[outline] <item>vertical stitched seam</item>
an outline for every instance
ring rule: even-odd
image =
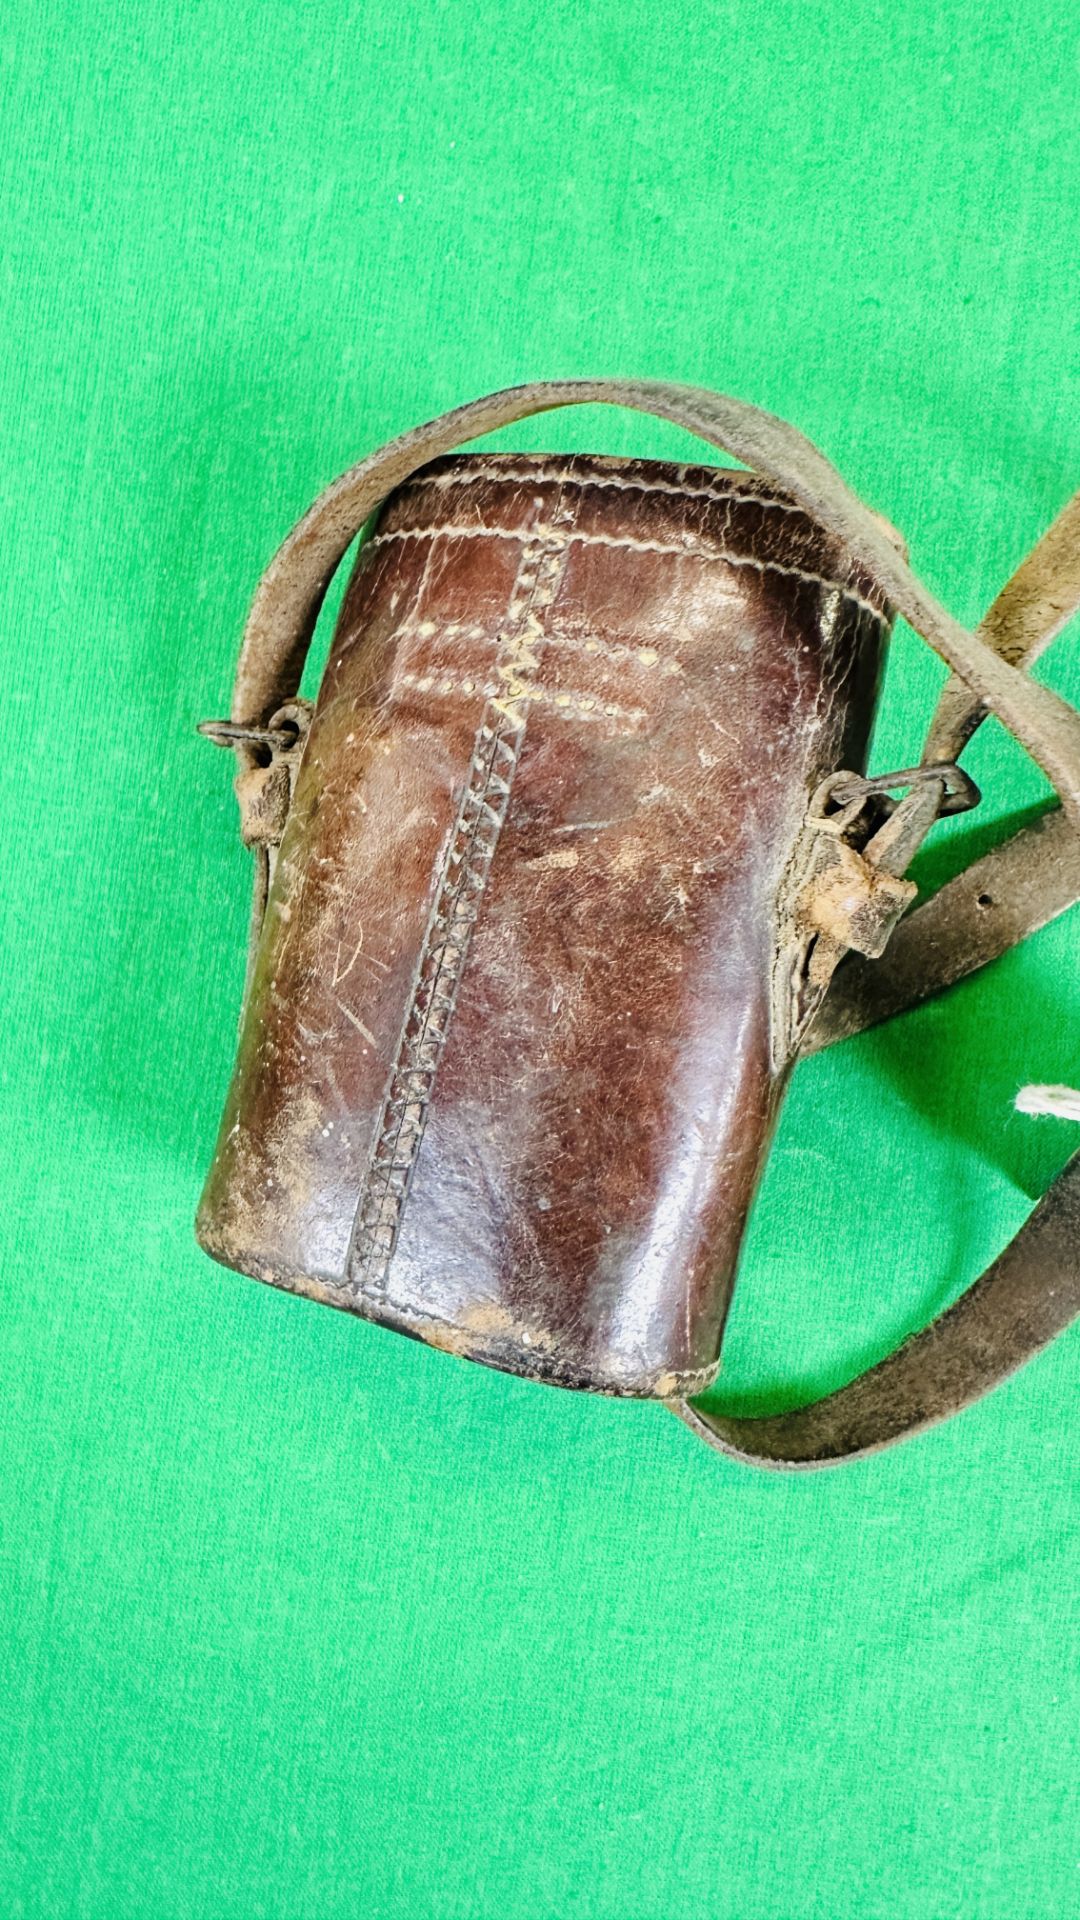
[[[440,870],[415,976],[387,1086],[366,1178],[358,1200],[345,1274],[345,1290],[353,1299],[377,1303],[383,1299],[424,1131],[435,1078],[446,1043],[478,911],[509,802],[527,723],[530,679],[544,641],[543,612],[552,602],[566,565],[569,530],[551,524],[560,517],[561,491],[551,521],[523,550],[494,664],[502,691],[488,697],[475,740],[465,786]]]

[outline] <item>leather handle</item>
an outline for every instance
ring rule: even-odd
[[[873,514],[847,486],[824,456],[797,430],[760,408],[704,390],[661,383],[580,380],[526,384],[471,402],[386,444],[330,485],[289,534],[260,581],[245,630],[234,686],[231,716],[239,725],[257,725],[296,691],[322,599],[348,546],[385,497],[421,466],[472,439],[541,412],[579,404],[616,404],[669,420],[738,459],[788,492],[821,527],[841,541],[889,600],[984,705],[1012,731],[1057,788],[1066,810],[1080,828],[1080,716],[1048,689],[1037,684],[953,618],[917,578]]]

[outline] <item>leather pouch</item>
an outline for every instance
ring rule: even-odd
[[[197,1226],[202,1246],[225,1264],[501,1369],[574,1388],[685,1403],[713,1380],[750,1201],[787,1076],[846,951],[877,957],[914,892],[902,869],[934,818],[977,797],[949,757],[874,783],[863,777],[903,549],[893,531],[866,513],[869,547],[814,505],[795,475],[598,458],[482,454],[444,456],[394,478],[357,557],[313,713],[294,697],[303,645],[325,582],[309,526],[297,550],[315,583],[270,676],[260,675],[267,616],[257,608],[232,722],[207,729],[239,750],[245,831],[271,884],[257,896],[254,954],[235,1071]],[[339,504],[335,543],[356,529]]]

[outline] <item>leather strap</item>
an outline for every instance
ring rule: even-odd
[[[1033,849],[1047,889],[1012,911],[1013,923],[1042,924],[1046,898],[1075,897],[1073,872],[1059,885],[1059,855],[1074,861],[1080,824],[1080,715],[1022,671],[1070,615],[1080,596],[1080,494],[1055,523],[973,634],[954,620],[916,577],[881,525],[810,442],[777,418],[731,398],[659,383],[574,381],[526,385],[468,404],[391,442],[330,485],[289,535],[260,582],[246,628],[233,692],[232,721],[257,726],[295,694],[322,599],[348,546],[385,497],[421,466],[472,439],[540,411],[581,403],[623,404],[673,421],[774,481],[848,549],[887,598],[953,670],[927,744],[926,759],[950,760],[989,710],[1009,727],[1058,789],[1063,813],[1016,838],[1012,854],[993,871],[1017,882]],[[811,1467],[873,1452],[968,1405],[1013,1371],[1080,1313],[1080,1154],[1072,1160],[1004,1253],[952,1308],[884,1361],[838,1392],[792,1413],[737,1420],[678,1399],[666,1404],[702,1438],[735,1459],[771,1467]],[[966,882],[964,928],[977,927],[988,885],[976,866],[901,924],[892,976],[893,1011],[917,998],[914,957],[930,950]],[[948,983],[1009,945],[1003,913],[975,938],[966,931],[937,966],[937,985]],[[848,1005],[846,1033],[885,1016],[859,997],[857,969],[841,999]],[[820,1045],[843,1035],[826,1027]]]
[[[1000,657],[1016,667],[1029,667],[1061,631],[1080,606],[1080,490],[1069,501],[993,602],[976,632]],[[955,760],[986,716],[986,705],[953,675],[943,690],[927,736],[923,757],[925,761]]]
[[[1054,1338],[1080,1311],[1080,1156],[1074,1155],[1010,1245],[949,1310],[877,1365],[839,1391],[793,1412],[756,1418],[730,1418],[683,1400],[669,1402],[672,1411],[712,1447],[742,1462],[772,1468],[808,1469],[874,1453],[955,1413],[990,1391]]]
[[[925,1001],[996,958],[1080,900],[1080,842],[1067,819],[1055,810],[1002,842],[900,921],[884,956],[871,965],[854,953],[845,960],[802,1050],[812,1053]],[[1030,667],[1080,607],[1080,491],[1073,496],[998,594],[977,630],[1001,657],[1017,666]],[[923,748],[923,765],[957,759],[987,714],[986,707],[954,676],[943,691]]]
[[[835,975],[826,1000],[801,1047],[804,1054],[814,1053],[920,1004],[989,963],[1080,900],[1080,837],[1060,808],[1054,808],[997,845],[900,920],[882,957],[872,961],[850,952]]]

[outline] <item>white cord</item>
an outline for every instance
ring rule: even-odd
[[[1027,1115],[1056,1117],[1080,1122],[1080,1091],[1059,1085],[1029,1085],[1020,1089],[1015,1099],[1016,1110]]]

